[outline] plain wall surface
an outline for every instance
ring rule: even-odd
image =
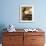
[[[3,27],[5,25],[6,26],[10,24],[12,24],[17,28],[21,28],[19,29],[24,28],[28,28],[31,27],[29,28],[34,27],[32,28],[36,27],[40,27],[38,26],[45,28],[46,28],[46,7],[45,3],[46,5],[46,0],[0,0],[0,26],[2,23]],[[34,9],[34,19],[35,17],[34,22],[26,23],[19,22],[21,21],[19,20],[20,18],[19,19],[20,14],[20,10],[19,12],[20,8],[20,5],[25,5],[23,4],[28,5],[26,4],[30,5],[33,5]]]

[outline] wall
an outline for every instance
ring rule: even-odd
[[[46,5],[46,0],[0,0],[0,32],[2,28],[6,27],[10,24],[12,24],[17,28],[23,28],[21,29],[26,28],[30,28],[28,27],[32,28],[36,28],[39,27],[43,29],[44,29],[45,33],[46,31],[46,7],[45,3]],[[21,23],[19,19],[19,6],[23,4],[30,4],[34,6],[34,11],[35,21],[30,23]]]
[[[29,28],[33,27],[37,27],[41,26],[42,27],[46,27],[46,20],[45,22],[46,18],[46,4],[45,6],[46,2],[45,0],[40,1],[42,0],[1,0],[1,9],[0,22],[0,26],[2,24],[6,26],[10,24],[12,24],[17,28],[27,28],[31,27]],[[19,11],[19,6],[23,4],[27,4],[35,6],[34,7],[34,11],[35,21],[30,23],[21,23],[19,19],[19,14],[20,16]]]
[[[17,28],[27,28],[31,27],[29,28],[34,27],[39,27],[40,26],[45,28],[46,27],[45,23],[46,25],[46,20],[45,22],[46,18],[46,5],[45,7],[46,1],[44,0],[42,0],[42,3],[41,0],[22,0],[24,1],[20,0],[0,0],[1,4],[1,8],[0,21],[0,26],[2,24],[6,26],[10,24],[12,24]],[[34,6],[34,11],[35,21],[30,23],[21,23],[19,19],[19,6],[23,4],[29,4],[30,6],[30,4]]]
[[[6,26],[10,24],[12,24],[17,28],[27,28],[31,27],[29,28],[33,27],[37,27],[38,26],[37,21],[37,19],[40,17],[37,17],[36,12],[36,8],[34,4],[38,1],[35,2],[31,0],[22,0],[24,1],[20,0],[2,0],[1,3],[1,10],[0,21],[0,25],[3,24]],[[29,4],[33,5],[35,10],[35,15],[34,13],[35,18],[36,18],[34,22],[28,23],[21,23],[19,19],[19,14],[20,16],[19,11],[19,9],[20,11],[19,6],[23,4]]]

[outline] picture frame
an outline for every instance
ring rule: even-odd
[[[34,20],[34,9],[33,5],[20,5],[20,22],[33,22]]]

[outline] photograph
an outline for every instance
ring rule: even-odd
[[[46,5],[46,0],[0,0],[0,46],[46,46],[46,6],[45,3]]]
[[[20,7],[20,21],[23,22],[32,22],[33,20],[33,16],[34,18],[33,13],[33,9],[32,5],[23,5],[21,6]]]

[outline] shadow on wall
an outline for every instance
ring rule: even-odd
[[[4,35],[1,33],[6,31],[6,28],[5,30],[3,29],[7,27],[3,24],[0,24],[0,43],[2,43],[2,36]]]

